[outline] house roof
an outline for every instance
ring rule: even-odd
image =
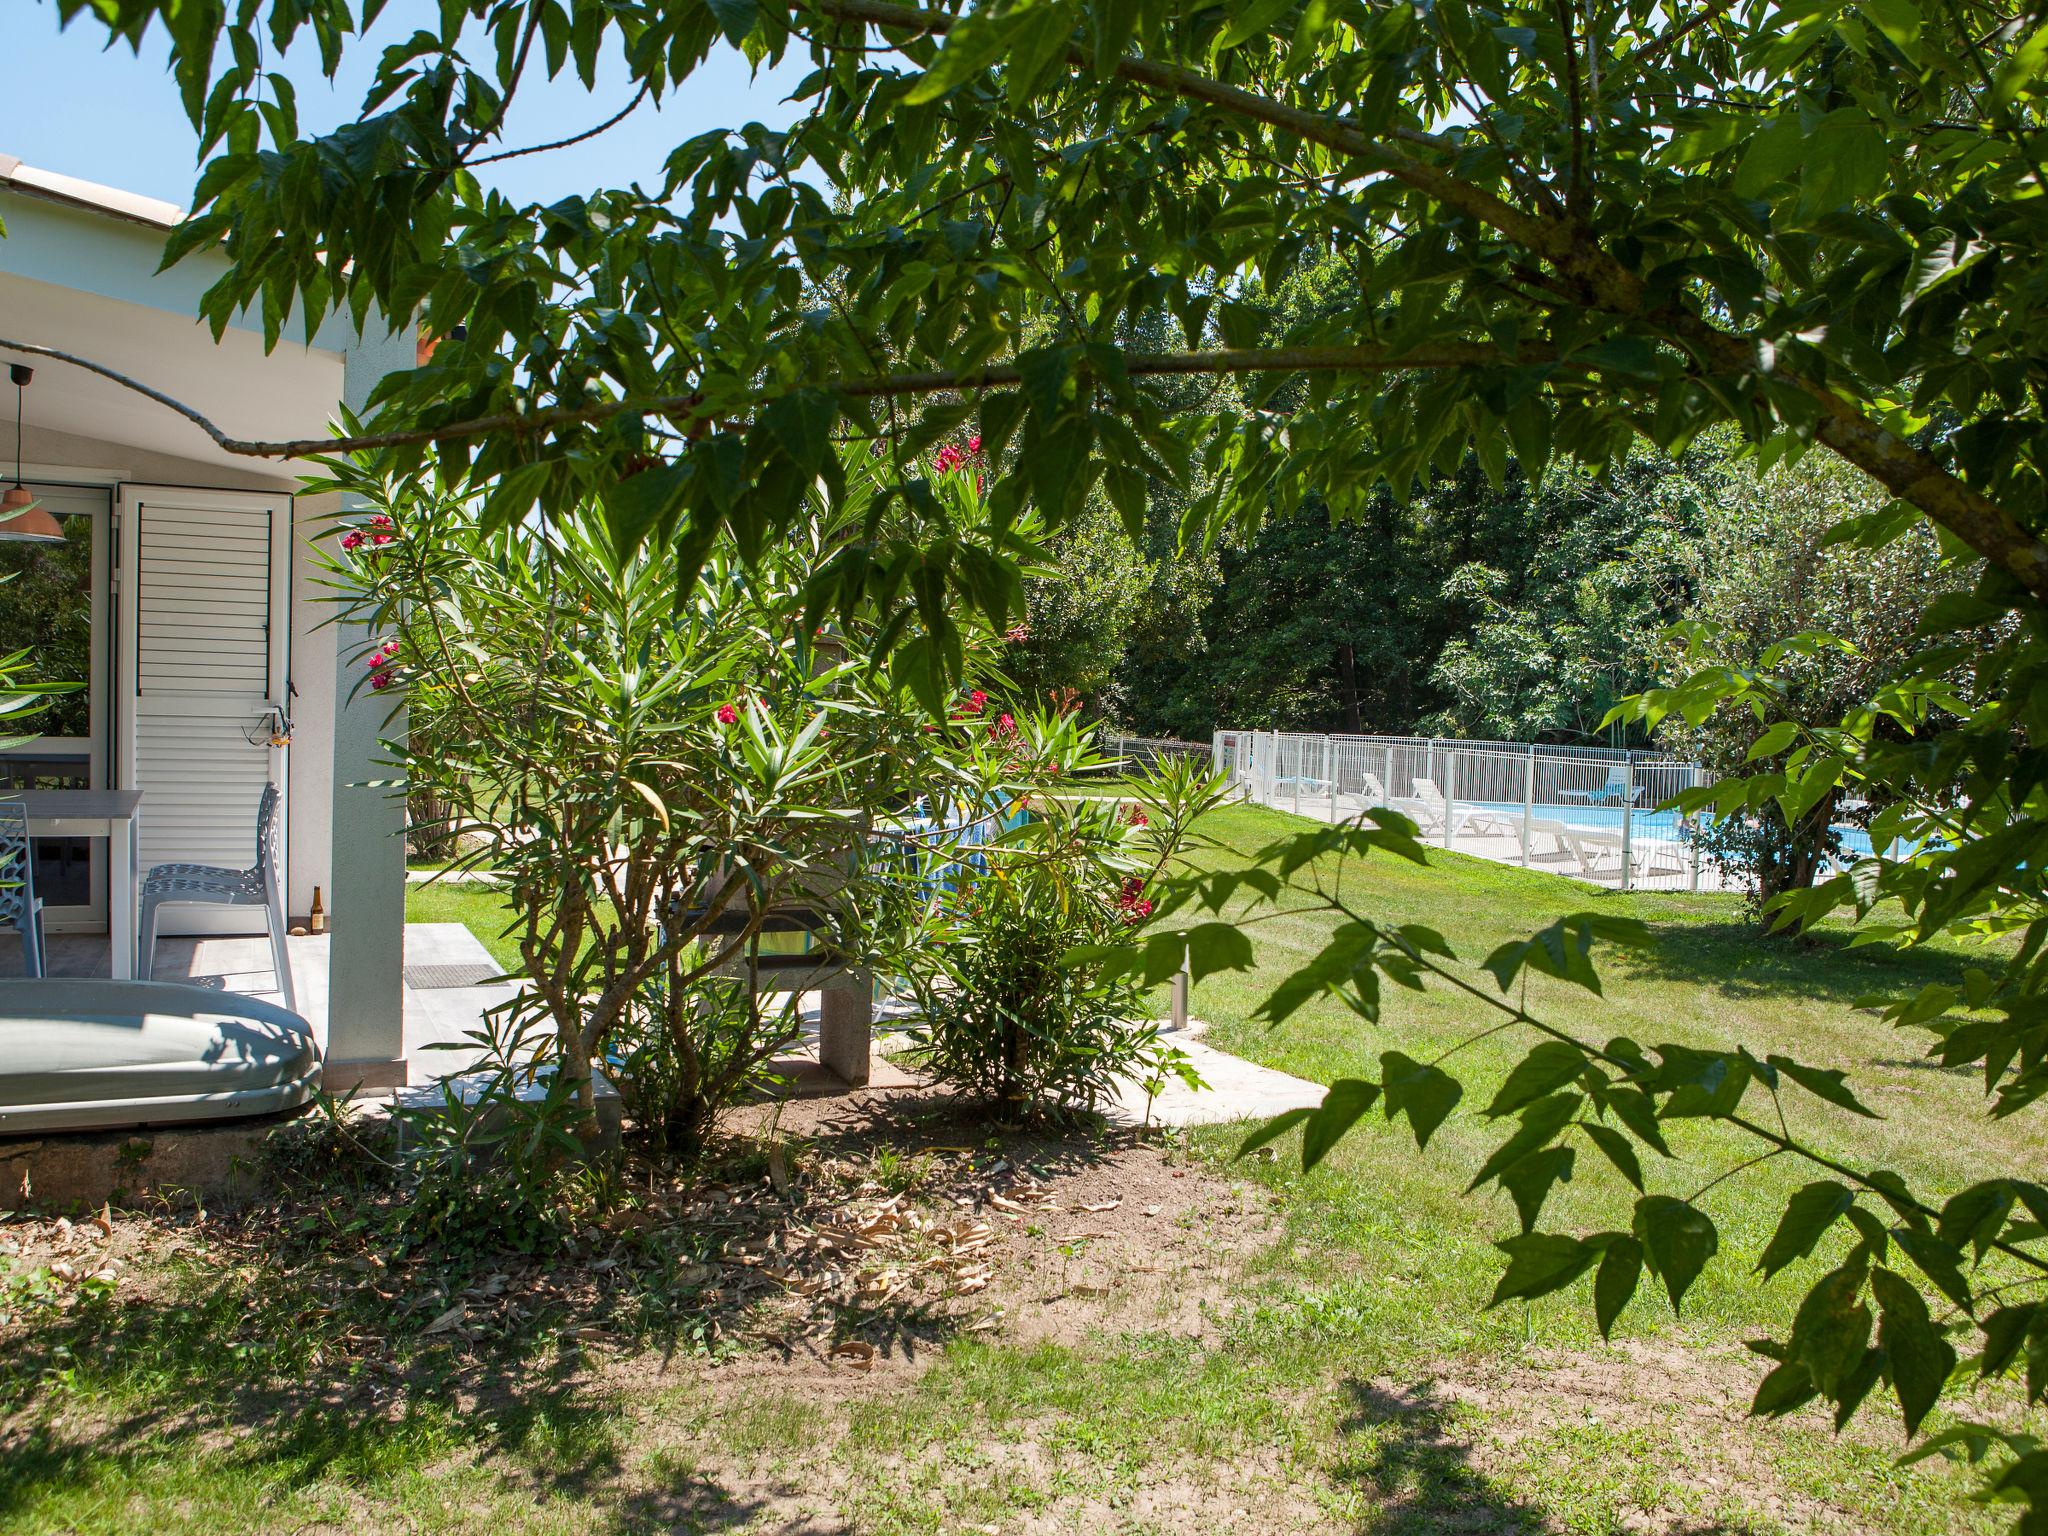
[[[172,203],[31,166],[12,156],[0,151],[0,187],[21,194],[92,211],[162,230],[174,229],[185,217],[185,210]]]

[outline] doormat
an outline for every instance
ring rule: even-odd
[[[502,974],[494,964],[461,963],[424,963],[404,966],[403,977],[405,984],[415,990],[435,990],[469,987],[498,980]]]

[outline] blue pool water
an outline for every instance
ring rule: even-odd
[[[1619,805],[1560,804],[1537,802],[1532,809],[1536,818],[1556,820],[1573,826],[1620,833],[1624,811]],[[1685,841],[1677,812],[1638,809],[1633,813],[1632,836],[1650,840]],[[1854,857],[1867,857],[1874,851],[1866,830],[1841,824],[1833,829],[1840,835],[1843,851]],[[1519,815],[1523,808],[1521,802],[1461,801],[1457,802],[1459,808],[1481,808]]]

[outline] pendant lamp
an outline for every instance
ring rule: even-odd
[[[9,376],[17,391],[17,414],[15,484],[0,496],[0,541],[43,543],[62,543],[65,536],[58,520],[38,503],[22,482],[23,409],[25,390],[33,377],[33,368],[20,364],[10,365]]]

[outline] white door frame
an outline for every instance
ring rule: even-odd
[[[138,694],[139,569],[141,525],[150,506],[202,510],[235,507],[270,513],[267,673],[267,705],[289,717],[290,644],[292,623],[290,578],[294,508],[291,494],[124,482],[118,486],[115,500],[116,562],[114,582],[119,643],[114,675],[115,788],[136,788],[136,712],[132,703]],[[280,852],[279,885],[284,889],[289,801],[288,748],[268,749],[267,772],[279,791]],[[249,807],[252,855],[255,806]],[[140,813],[146,824],[150,807],[145,800]]]

